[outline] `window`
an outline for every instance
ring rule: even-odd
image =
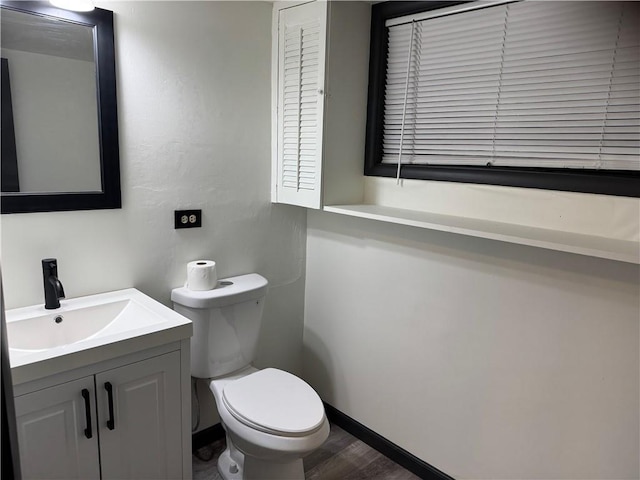
[[[640,197],[640,29],[640,4],[636,2],[546,2],[526,0],[515,2],[385,2],[373,6],[365,174],[372,175],[505,185]]]

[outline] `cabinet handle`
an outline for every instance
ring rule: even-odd
[[[106,382],[104,385],[106,391],[108,395],[108,402],[109,418],[107,421],[107,426],[110,430],[114,430],[115,426],[114,418],[113,401],[113,388],[111,382]]]
[[[90,395],[88,389],[82,389],[81,393],[85,403],[85,408],[86,428],[84,429],[84,433],[87,439],[91,439],[92,437],[91,417],[90,404]]]

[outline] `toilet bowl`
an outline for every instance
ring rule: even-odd
[[[191,376],[208,379],[226,435],[227,447],[218,460],[218,471],[225,480],[275,479],[280,480],[304,479],[302,458],[323,444],[329,434],[329,426],[320,397],[305,381],[289,373],[272,367],[260,370],[250,365],[255,355],[264,299],[267,291],[267,280],[256,273],[220,280],[218,288],[208,291],[192,291],[184,287],[172,290],[173,309],[192,320],[194,332],[191,342]]]
[[[271,368],[260,370],[251,367],[231,377],[211,380],[210,388],[215,398],[219,414],[231,444],[236,448],[237,453],[228,448],[221,456],[218,464],[221,475],[226,479],[244,478],[249,479],[304,479],[302,458],[323,444],[329,434],[329,426],[321,400],[310,386],[300,379],[286,372]],[[237,476],[240,470],[244,472],[244,476]]]

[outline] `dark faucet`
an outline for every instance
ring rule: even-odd
[[[57,259],[53,258],[42,259],[43,276],[45,299],[45,309],[56,309],[60,307],[59,299],[65,297],[63,286],[57,277]]]

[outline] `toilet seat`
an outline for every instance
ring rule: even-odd
[[[246,425],[257,430],[275,435],[296,437],[307,435],[321,428],[325,419],[322,401],[313,388],[299,378],[287,372],[272,368],[267,368],[230,382],[224,385],[222,399],[225,406],[234,418]]]

